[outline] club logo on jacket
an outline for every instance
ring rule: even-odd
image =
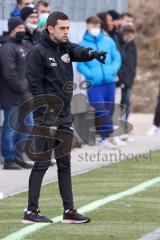
[[[57,66],[57,64],[54,57],[49,57],[49,61],[51,61],[51,67],[53,67]]]
[[[70,56],[68,54],[64,54],[61,58],[63,62],[68,63],[70,62]]]

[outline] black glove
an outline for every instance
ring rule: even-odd
[[[105,61],[107,53],[108,52],[102,51],[91,50],[89,53],[89,55],[90,55],[92,59],[97,59],[100,63],[105,64]]]

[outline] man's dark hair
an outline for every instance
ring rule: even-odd
[[[108,13],[106,14],[111,16],[113,20],[118,20],[120,18],[120,14],[116,11],[114,10],[110,10],[107,12]]]
[[[57,12],[52,12],[49,16],[47,20],[47,26],[50,26],[55,27],[57,25],[57,21],[60,20],[69,20],[68,16],[62,12],[61,12],[55,11]]]
[[[124,18],[126,16],[132,18],[134,18],[132,14],[128,12],[125,12],[121,14],[120,17],[120,18]]]
[[[89,24],[89,23],[96,24],[101,24],[101,21],[99,17],[97,16],[91,16],[87,18],[86,23]]]
[[[48,7],[49,6],[49,2],[46,0],[40,0],[35,3],[35,8],[38,9],[40,5],[45,6],[43,7]]]
[[[97,15],[101,21],[101,26],[106,32],[107,30],[106,21],[107,11],[103,11],[105,12],[101,12],[97,14]]]
[[[24,0],[17,0],[17,4],[22,4],[22,1]]]

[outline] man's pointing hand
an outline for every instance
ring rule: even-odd
[[[91,50],[89,53],[89,55],[90,55],[92,59],[97,59],[100,63],[105,64],[105,61],[107,53],[108,52],[102,51]]]

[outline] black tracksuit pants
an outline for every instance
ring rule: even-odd
[[[64,126],[57,129],[61,130],[65,130],[64,129],[68,131],[68,136],[62,134],[57,131],[56,136],[63,140],[65,144],[61,144],[59,148],[54,148],[55,157],[57,165],[58,177],[59,190],[60,190],[61,197],[63,201],[64,210],[70,209],[74,209],[72,189],[71,176],[70,154],[72,145],[72,137],[73,135],[72,130],[68,127],[64,127]],[[37,210],[39,206],[38,202],[39,202],[40,193],[42,181],[45,174],[50,165],[51,155],[50,153],[50,159],[47,161],[43,161],[42,159],[39,161],[35,161],[33,168],[30,175],[29,182],[28,210],[30,211],[35,211]],[[34,137],[34,151],[39,152],[46,152],[47,155],[48,148],[49,149],[54,146],[58,146],[56,140],[53,140],[40,137]]]

